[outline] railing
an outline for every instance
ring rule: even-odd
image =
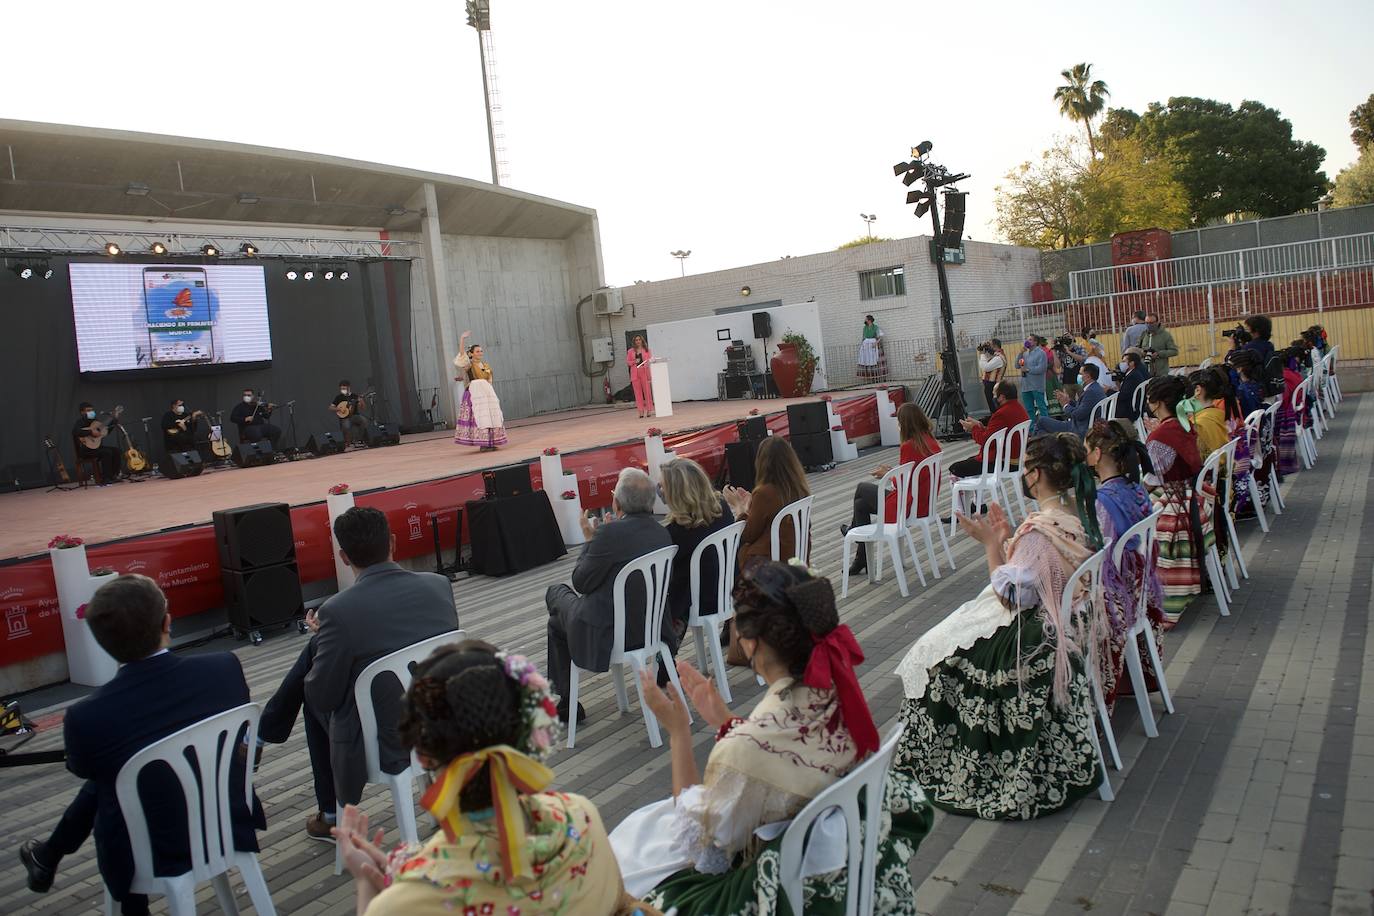
[[[251,227],[242,226],[218,235],[182,232],[172,233],[143,230],[119,230],[99,231],[86,228],[73,228],[0,225],[0,251],[10,255],[101,254],[112,241],[128,254],[147,254],[154,243],[162,243],[168,256],[199,256],[204,245],[215,245],[225,258],[243,257],[238,246],[248,240],[257,248],[256,256],[310,260],[375,260],[394,259],[407,260],[418,257],[418,243],[407,240],[386,240],[355,237],[316,238],[303,236],[251,235]]]
[[[858,365],[859,344],[829,345],[825,347],[823,357],[827,381],[832,388],[854,387],[891,382],[905,382],[919,380],[938,370],[938,354],[941,348],[939,338],[933,337],[898,339],[887,337],[882,339],[882,359],[878,367],[862,367]]]

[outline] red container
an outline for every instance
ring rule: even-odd
[[[1171,234],[1168,230],[1153,228],[1119,233],[1111,236],[1112,262],[1114,266],[1160,260],[1166,260],[1172,257]]]
[[[1031,284],[1031,303],[1051,302],[1054,298],[1053,287],[1051,282],[1042,280]]]

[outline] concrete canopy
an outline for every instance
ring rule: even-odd
[[[420,229],[424,185],[433,184],[441,230],[445,234],[523,238],[564,239],[586,224],[594,210],[469,179],[309,153],[190,138],[0,119],[0,210],[129,217],[148,220],[183,219],[311,225],[413,232]]]

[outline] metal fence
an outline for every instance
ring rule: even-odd
[[[877,368],[859,366],[858,361],[860,346],[854,344],[828,345],[824,348],[823,366],[829,386],[833,388],[857,387],[885,383],[901,383],[920,380],[938,371],[938,354],[941,348],[939,337],[895,339],[888,337],[882,338],[882,360]]]

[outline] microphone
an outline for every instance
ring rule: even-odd
[[[146,423],[153,421],[153,417],[149,416],[150,417],[145,417],[141,418],[141,422]]]
[[[285,403],[287,404],[285,406],[291,407],[292,405],[293,407],[296,402],[295,400],[291,400]]]

